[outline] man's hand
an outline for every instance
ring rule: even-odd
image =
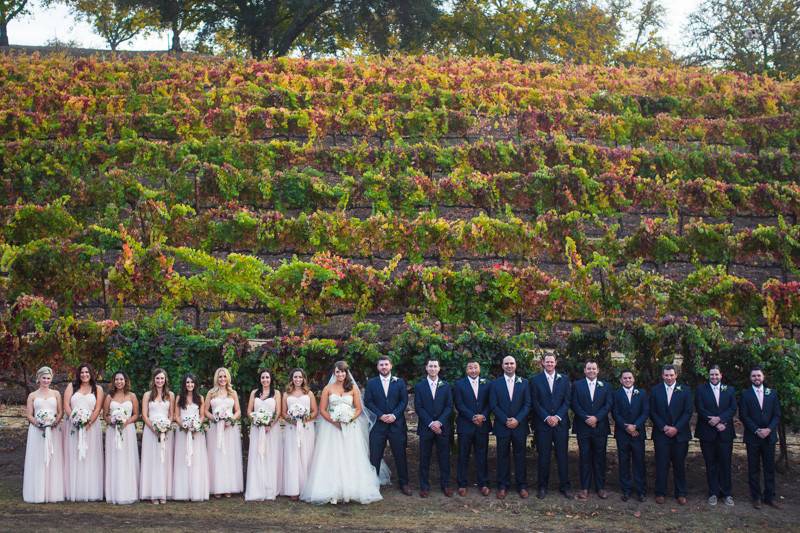
[[[506,420],[506,427],[510,429],[514,429],[519,426],[519,422],[515,419],[516,418],[510,417]]]
[[[393,423],[395,418],[394,415],[390,414],[383,414],[385,415],[381,415],[379,419],[383,422],[389,424]]]
[[[430,424],[430,428],[434,433],[438,435],[442,434],[442,423],[438,421],[435,421]]]
[[[626,424],[625,427],[626,432],[630,435],[634,437],[638,436],[638,432],[636,426],[633,424]]]
[[[588,426],[592,428],[596,428],[598,421],[597,417],[593,416],[588,416],[585,421]]]
[[[678,434],[678,429],[672,426],[665,426],[663,430],[663,431],[667,436],[671,438]]]
[[[768,428],[759,428],[756,433],[759,437],[765,439],[771,434],[771,430]]]
[[[477,414],[472,417],[472,422],[477,426],[481,426],[485,420],[485,417],[481,414]]]
[[[718,432],[724,432],[726,429],[726,425],[722,423],[720,423],[715,426]]]
[[[548,425],[552,427],[556,427],[558,425],[559,421],[558,417],[554,416],[548,416],[545,420]]]
[[[716,427],[720,422],[721,421],[719,417],[715,416],[711,416],[713,417],[710,417],[708,422],[710,426]]]

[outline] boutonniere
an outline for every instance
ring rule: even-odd
[[[771,390],[770,388],[765,388],[764,394],[766,395],[764,396],[770,395],[772,391]]]
[[[728,386],[724,384],[723,383],[720,387],[721,391],[723,391],[727,390]]]
[[[487,382],[486,378],[480,378],[479,380],[479,384],[486,384]]]
[[[437,389],[443,386],[446,383],[442,380],[439,380],[437,383]]]
[[[556,380],[558,380],[562,378],[562,375],[559,373],[557,373],[556,376]]]
[[[603,382],[598,380],[597,385],[599,387],[603,387],[604,385],[604,383]]]
[[[518,383],[522,383],[522,378],[520,377],[516,377],[515,382],[515,383],[520,384]]]
[[[677,392],[682,391],[682,386],[680,385],[676,385],[675,390]]]
[[[395,376],[394,375],[391,379],[392,382],[397,382],[398,380],[399,379]]]
[[[639,389],[634,389],[632,394],[634,395],[634,396],[639,394],[640,393]]]

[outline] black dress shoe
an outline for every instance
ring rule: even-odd
[[[761,501],[758,499],[754,499],[753,501],[752,499],[752,504],[755,509],[760,509],[762,508]]]
[[[547,492],[546,489],[542,488],[539,488],[537,492],[537,498],[540,499],[540,500],[545,498]]]
[[[646,501],[646,497],[644,494],[640,494],[637,496],[637,500],[640,502],[644,502]]]
[[[629,495],[625,493],[623,493],[621,497],[621,499],[623,502],[627,502],[629,499]]]
[[[567,499],[574,499],[574,496],[571,490],[567,489],[568,490],[561,491],[562,495]]]

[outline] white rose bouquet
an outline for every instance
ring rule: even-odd
[[[330,414],[332,419],[336,422],[343,424],[348,424],[352,422],[355,416],[355,408],[345,403],[338,403],[330,410]]]
[[[258,409],[251,414],[253,426],[258,427],[266,427],[271,425],[273,421],[274,417],[274,411],[270,411],[265,409]]]

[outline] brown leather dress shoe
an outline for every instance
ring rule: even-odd
[[[677,501],[679,505],[686,505],[687,503],[687,498],[683,496],[681,496],[677,498]]]
[[[774,500],[767,502],[765,502],[765,505],[769,506],[777,510],[781,510],[783,508],[782,505],[781,505]]]
[[[467,489],[463,487],[459,487],[457,491],[458,495],[463,497],[466,496],[467,492]]]
[[[753,501],[752,499],[752,504],[755,509],[761,509],[762,507],[760,500],[756,499],[754,499]]]
[[[529,493],[528,490],[524,489],[522,489],[519,491],[519,495],[521,499],[526,499],[529,497]]]
[[[505,499],[507,492],[505,489],[499,489],[496,495],[497,499],[501,499],[499,500]]]
[[[588,491],[586,490],[579,490],[576,495],[576,499],[581,500],[587,500],[588,498]]]
[[[490,488],[485,486],[480,488],[480,491],[483,496],[488,496],[490,493]]]
[[[597,494],[600,499],[606,499],[609,497],[609,493],[606,490],[602,489],[598,491]]]
[[[656,496],[655,501],[658,504],[664,504],[665,502],[665,497],[663,496]]]
[[[450,487],[442,489],[443,494],[447,497],[452,497],[454,493],[454,492]]]
[[[420,490],[419,494],[421,498],[427,498],[429,495],[429,490]]]
[[[409,486],[407,485],[401,487],[401,491],[404,495],[409,496],[413,495],[412,494],[412,492]]]

